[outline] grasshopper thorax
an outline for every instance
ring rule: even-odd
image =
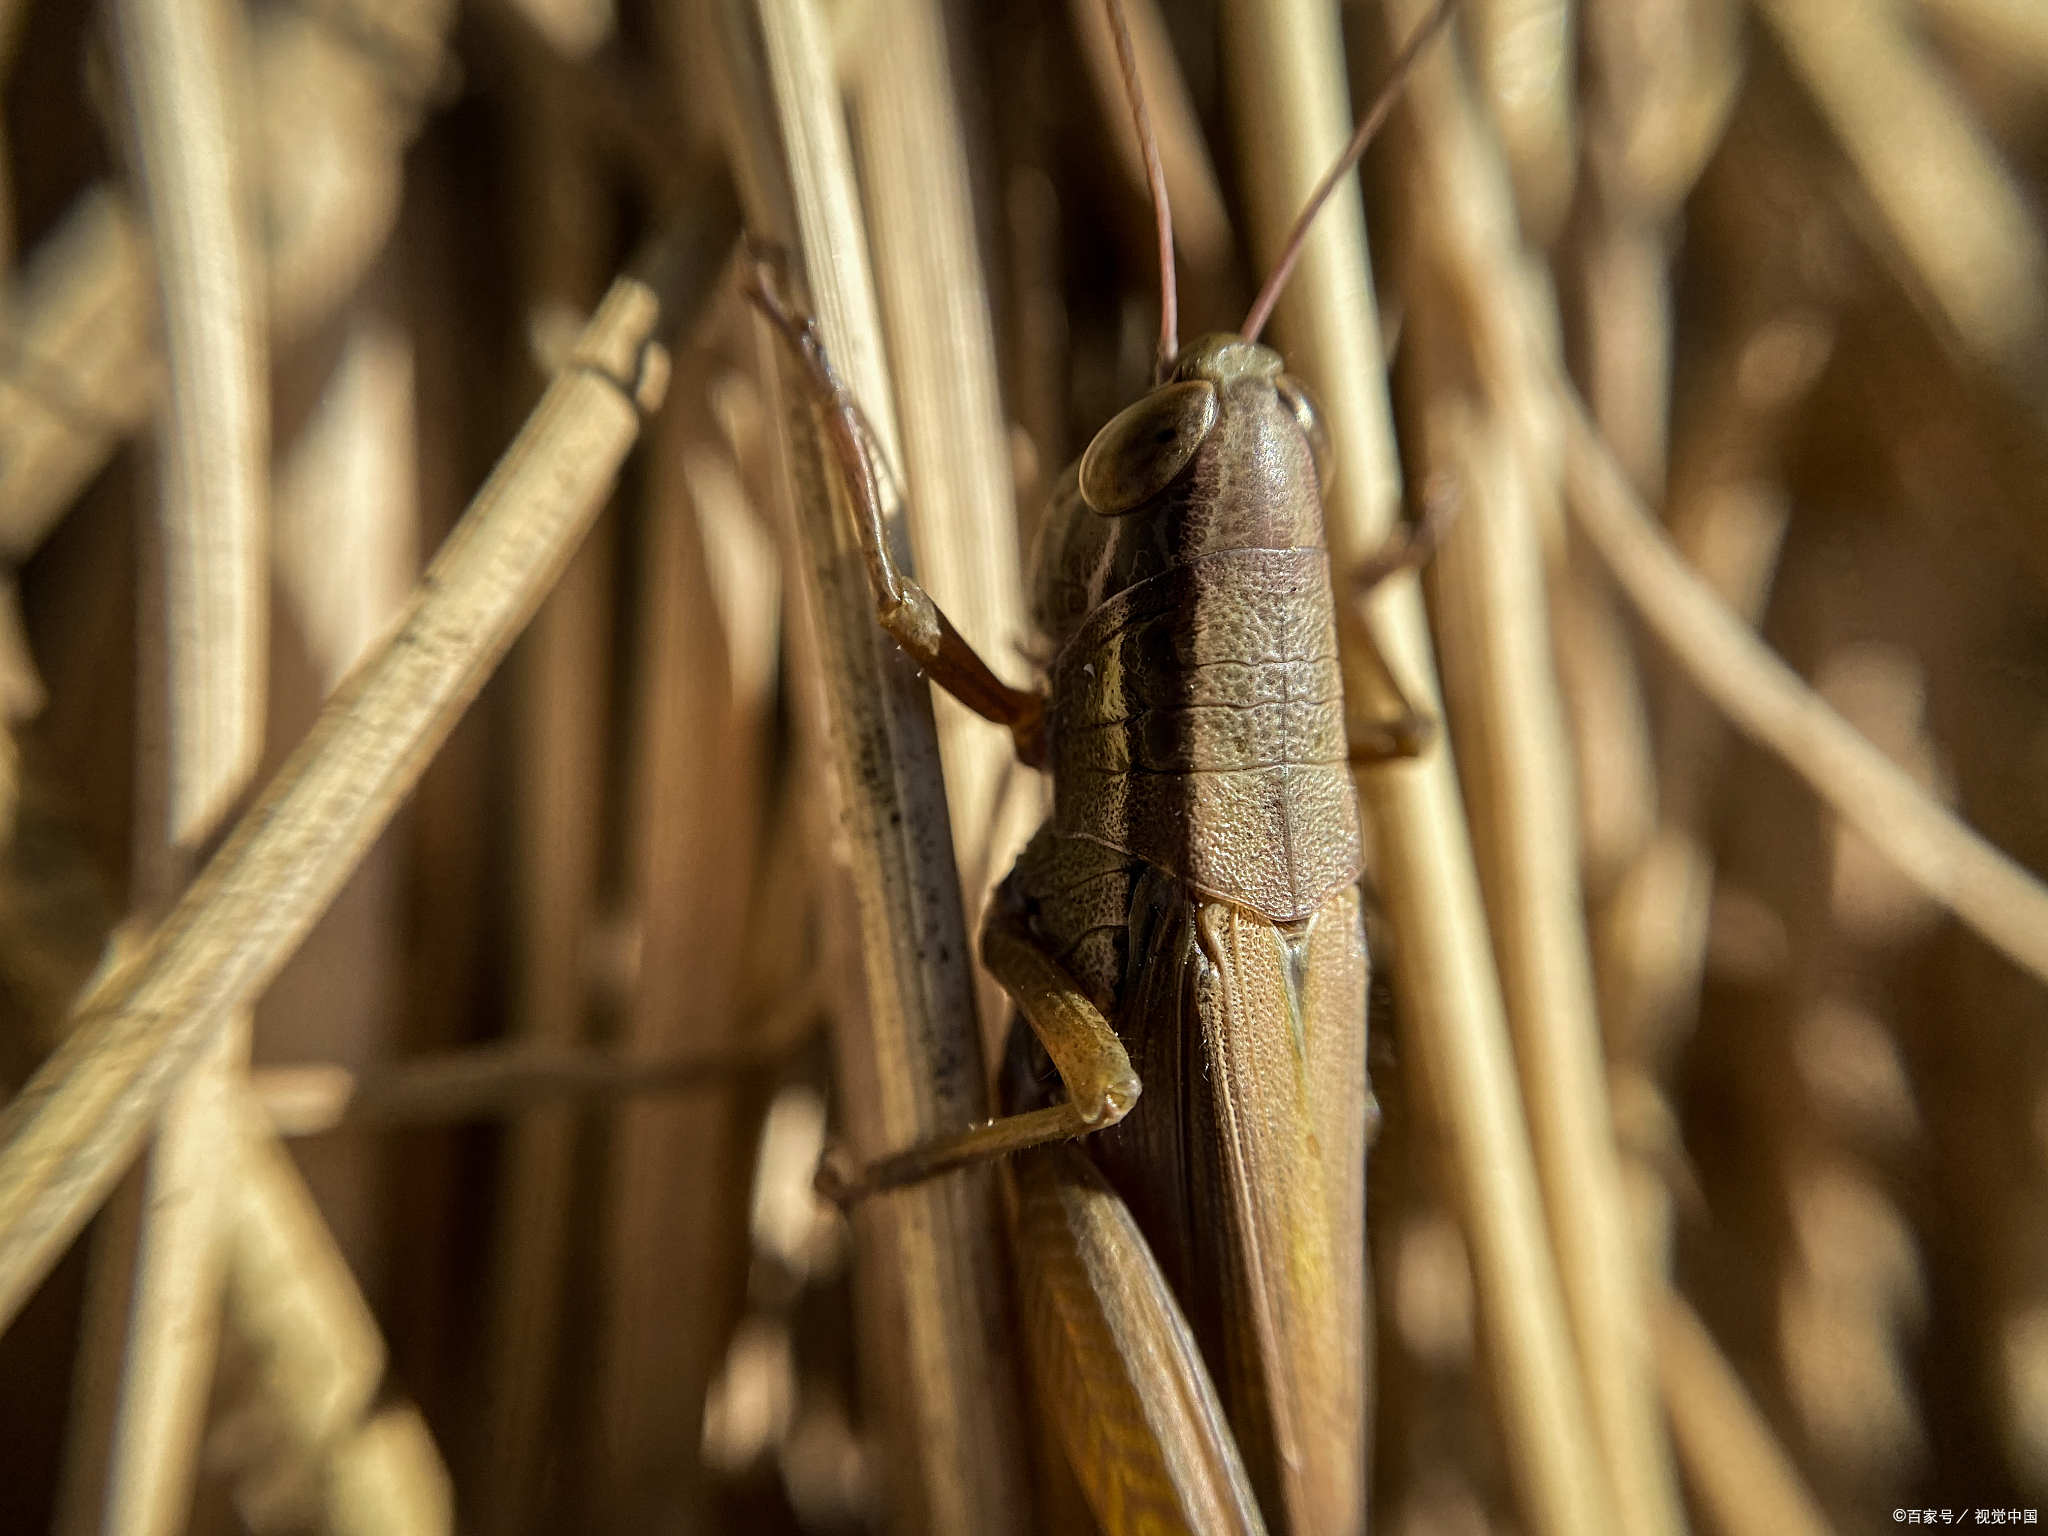
[[[1359,873],[1359,842],[1345,746],[1320,488],[1329,460],[1313,403],[1273,350],[1235,335],[1202,337],[1180,352],[1167,380],[1107,424],[1060,483],[1040,534],[1034,615],[1052,653],[1049,722],[1057,830],[1142,858],[1203,896],[1225,899],[1280,923],[1304,918]]]
[[[1034,559],[1033,618],[1045,642],[1056,652],[1090,611],[1120,591],[1187,562],[1234,549],[1322,549],[1324,542],[1320,492],[1333,469],[1329,440],[1311,395],[1273,349],[1235,335],[1215,334],[1196,339],[1178,354],[1168,379],[1106,424],[1053,490]]]

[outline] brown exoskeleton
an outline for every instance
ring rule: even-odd
[[[1361,842],[1337,655],[1337,626],[1320,495],[1332,452],[1308,392],[1256,338],[1322,196],[1351,167],[1392,98],[1390,84],[1309,206],[1240,334],[1174,345],[1170,223],[1119,8],[1109,3],[1160,212],[1163,317],[1158,385],[1104,428],[1056,487],[1036,552],[1032,617],[1052,659],[1043,695],[1004,685],[888,554],[871,439],[809,321],[790,314],[759,264],[752,295],[803,360],[823,429],[846,472],[881,622],[936,683],[1014,734],[1020,757],[1053,773],[1055,810],[1000,888],[983,927],[982,960],[1018,1005],[1000,1120],[861,1168],[826,1165],[820,1184],[842,1202],[1006,1152],[1013,1161],[1019,1280],[1041,1386],[1098,1520],[1110,1533],[1282,1530],[1305,1536],[1360,1530],[1365,1508],[1364,1173],[1369,1106]],[[1405,49],[1393,83],[1452,9],[1446,0]],[[1387,732],[1396,749],[1415,734],[1412,714]],[[1086,1135],[1089,1154],[1051,1144]]]

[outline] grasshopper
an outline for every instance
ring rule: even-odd
[[[1320,495],[1333,451],[1309,392],[1257,338],[1327,191],[1354,166],[1415,56],[1453,9],[1444,0],[1402,51],[1390,82],[1309,204],[1239,334],[1177,344],[1170,211],[1118,0],[1107,1],[1159,217],[1162,328],[1155,388],[1107,424],[1055,487],[1033,561],[1032,619],[1052,663],[1043,693],[1006,685],[889,555],[873,440],[810,322],[781,303],[770,263],[755,262],[749,292],[799,359],[827,445],[844,472],[880,623],[934,682],[1013,735],[1020,760],[1051,771],[1055,809],[996,893],[982,930],[981,959],[1018,1008],[1003,1069],[1001,1118],[858,1168],[828,1157],[819,1185],[840,1203],[1007,1154],[1020,1290],[1039,1385],[1096,1518],[1107,1532],[1358,1532],[1365,1521],[1364,1175],[1371,1101],[1365,1065],[1368,964],[1359,884],[1363,863]],[[1410,710],[1372,754],[1416,749],[1419,718]],[[1381,574],[1420,555],[1420,541],[1377,563]]]

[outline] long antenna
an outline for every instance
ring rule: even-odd
[[[1424,46],[1443,28],[1456,8],[1457,0],[1441,0],[1417,28],[1394,61],[1389,78],[1355,130],[1345,150],[1313,192],[1292,227],[1283,252],[1248,313],[1241,332],[1246,340],[1257,340],[1302,253],[1310,227],[1341,178],[1350,173],[1385,120]]]
[[[1122,0],[1104,1],[1140,146],[1155,212],[1159,248],[1161,320],[1157,357],[1155,363],[1155,382],[1163,382],[1177,353],[1177,292],[1170,204],[1161,158],[1149,119]]]

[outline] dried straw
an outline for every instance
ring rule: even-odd
[[[1727,1536],[1827,1536],[1832,1529],[1734,1371],[1689,1305],[1675,1295],[1666,1295],[1656,1319],[1657,1358],[1665,1399],[1670,1409],[1674,1437],[1695,1492],[1716,1528]]]
[[[2008,958],[2037,977],[2048,978],[2048,888],[1957,819],[1814,694],[1672,551],[1579,407],[1566,419],[1570,509],[1642,619],[1738,728],[1783,759],[1851,826]]]
[[[2042,409],[2048,374],[2048,244],[2008,170],[1963,98],[1906,30],[1904,7],[1885,4],[1840,4],[1830,0],[1765,0],[1759,8],[1854,163],[1909,271],[1970,356],[2016,383]]]
[[[1514,201],[1532,246],[1546,248],[1557,234],[1571,203],[1576,167],[1575,37],[1573,7],[1564,0],[1476,0],[1467,6],[1468,29],[1478,82],[1490,107],[1513,180]]]
[[[560,1051],[586,1044],[592,1018],[586,947],[597,907],[606,782],[604,756],[610,699],[604,679],[610,658],[615,540],[608,518],[581,545],[510,660],[518,699],[513,865],[516,938],[508,1032],[513,1050]],[[485,1529],[507,1532],[538,1529],[548,1512],[541,1493],[560,1374],[565,1290],[570,1284],[578,1117],[566,1103],[513,1124],[505,1148],[489,1274],[485,1462],[489,1469],[476,1512]],[[550,49],[517,50],[515,77],[528,85],[533,115],[519,125],[515,166],[524,201],[551,211],[525,231],[517,252],[526,314],[575,313],[603,277],[604,200],[585,141],[575,132],[561,67],[549,70],[535,58]]]
[[[1502,367],[1481,295],[1531,314],[1528,331],[1550,331],[1527,254],[1508,218],[1511,192],[1448,51],[1421,63],[1410,91],[1418,120],[1417,169],[1408,194],[1416,241],[1418,368],[1425,373],[1424,433],[1432,466],[1462,466],[1467,510],[1444,543],[1433,585],[1436,626],[1484,891],[1562,1286],[1620,1527],[1631,1532],[1677,1532],[1684,1522],[1656,1404],[1649,1326],[1609,1105],[1575,841],[1574,781],[1552,644],[1545,551],[1560,518],[1553,404],[1543,378],[1524,367]],[[1443,314],[1423,310],[1433,295]]]
[[[1016,681],[1018,648],[1025,635],[1014,485],[997,378],[988,296],[977,247],[963,128],[953,90],[943,12],[930,0],[880,0],[873,22],[889,42],[860,54],[853,91],[853,120],[873,243],[876,279],[902,437],[911,540],[921,582],[979,652]],[[1030,829],[994,825],[1004,783],[1014,770],[1010,737],[941,694],[935,698],[941,756],[964,895],[971,921]],[[991,1030],[1001,1023],[1000,995],[986,983],[980,1000]]]
[[[126,0],[116,8],[114,30],[161,291],[169,385],[160,440],[160,510],[154,552],[163,587],[143,592],[143,613],[162,627],[146,644],[163,662],[164,708],[144,714],[163,726],[148,758],[166,777],[145,791],[137,835],[145,901],[169,895],[191,855],[246,785],[262,748],[268,630],[268,367],[261,288],[244,167],[247,39],[233,5]],[[173,1532],[187,1521],[215,1353],[227,1232],[223,1214],[240,1152],[229,1105],[246,1067],[251,1018],[237,1011],[206,1046],[163,1112],[147,1172],[132,1299],[126,1305],[128,1345],[112,1431],[102,1528],[126,1536]],[[101,1248],[101,1260],[125,1261],[127,1245],[117,1240]],[[87,1414],[74,1425],[74,1438],[98,1433]],[[91,1320],[119,1334],[122,1314]]]
[[[2048,14],[2030,0],[1920,0],[1921,9],[1931,18],[1952,27],[2034,81],[2048,80]]]
[[[233,1235],[225,1307],[251,1400],[231,1410],[215,1433],[209,1458],[229,1469],[240,1514],[257,1533],[299,1528],[312,1516],[331,1530],[443,1536],[455,1528],[448,1476],[417,1412],[402,1403],[376,1408],[388,1358],[382,1336],[341,1253],[287,1151],[277,1142],[255,1102],[240,1092],[230,1096],[223,1123],[240,1141],[228,1228]]]
[[[454,10],[447,0],[339,0],[314,11],[289,5],[267,9],[255,26],[253,77],[258,185],[250,190],[261,208],[271,312],[282,335],[300,333],[349,293],[383,245],[399,206],[400,157],[442,68],[441,44]],[[36,252],[12,312],[10,343],[0,364],[0,549],[18,561],[34,550],[123,439],[142,425],[163,376],[153,277],[134,209],[112,188],[91,188]],[[309,155],[305,145],[319,134],[326,152]]]
[[[96,984],[78,1003],[79,1026],[0,1116],[0,1317],[10,1317],[125,1167],[148,1120],[230,1011],[249,1002],[273,976],[366,850],[571,553],[638,432],[639,412],[661,397],[667,354],[652,340],[659,323],[701,291],[726,225],[707,207],[699,224],[644,269],[648,275],[620,279],[579,342],[575,353],[427,573],[401,628],[336,694],[316,727],[188,892],[132,960]]]
[[[831,728],[833,761],[856,910],[866,1011],[840,1018],[834,1049],[854,1153],[868,1159],[984,1118],[988,1107],[973,1013],[969,960],[927,686],[876,623],[838,471],[825,460],[800,378],[764,326],[784,434],[787,501],[794,511]],[[883,1388],[875,1416],[885,1446],[890,1517],[904,1531],[1019,1531],[1029,1524],[1014,1379],[989,1344],[1000,1335],[995,1214],[989,1171],[978,1170],[862,1203],[854,1217],[864,1359]],[[864,411],[884,462],[902,462],[865,242],[823,34],[804,0],[774,0],[752,15],[734,0],[716,12],[728,79],[731,146],[750,223],[789,250],[797,300],[814,308],[827,348]],[[901,505],[886,508],[901,559]]]

